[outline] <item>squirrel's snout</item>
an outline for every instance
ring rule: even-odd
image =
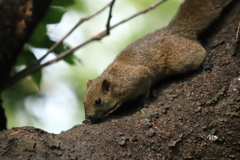
[[[87,124],[91,124],[92,122],[92,120],[90,119],[86,119],[81,123]]]
[[[85,120],[81,123],[88,124],[92,124],[93,122],[93,118],[92,120],[93,117],[89,115],[85,115]]]

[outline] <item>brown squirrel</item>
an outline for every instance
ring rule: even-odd
[[[185,0],[180,7],[178,12],[167,27],[152,32],[137,40],[125,48],[105,70],[100,76],[93,80],[88,80],[87,85],[87,91],[84,98],[85,116],[83,123],[92,123],[114,111],[125,102],[134,100],[141,96],[143,96],[145,103],[147,102],[151,86],[160,80],[171,75],[180,74],[195,70],[201,65],[204,60],[206,55],[206,51],[198,41],[197,37],[202,31],[208,27],[210,23],[220,15],[221,11],[230,0]]]

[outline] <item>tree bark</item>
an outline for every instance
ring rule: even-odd
[[[60,134],[51,134],[36,128],[28,127],[14,128],[0,132],[0,157],[8,159],[86,159],[196,159],[240,159],[240,97],[239,93],[240,87],[240,71],[239,67],[240,61],[240,42],[236,35],[239,26],[240,16],[240,1],[236,0],[226,8],[223,13],[200,38],[213,62],[214,66],[211,71],[205,71],[199,70],[188,74],[171,77],[164,81],[153,87],[155,94],[158,94],[157,98],[153,99],[148,108],[141,108],[137,101],[125,105],[115,112],[118,117],[112,118],[98,124],[88,125],[78,125],[67,131]]]
[[[1,12],[0,17],[0,45],[1,43],[0,50],[0,88],[6,82],[10,75],[12,68],[14,65],[17,58],[23,47],[23,46],[30,36],[33,30],[37,24],[42,18],[45,14],[52,0],[40,0],[42,1],[34,0],[0,0],[0,8]],[[0,103],[0,130],[6,129],[6,119],[2,105]]]

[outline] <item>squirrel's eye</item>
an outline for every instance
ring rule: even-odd
[[[101,99],[99,98],[98,97],[95,101],[96,106],[97,105],[101,104]]]

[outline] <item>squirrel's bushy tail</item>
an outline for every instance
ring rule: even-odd
[[[172,28],[173,31],[178,33],[183,34],[183,36],[191,37],[195,37],[208,26],[213,20],[219,16],[221,12],[225,5],[229,3],[232,0],[185,0],[185,2],[181,5],[177,14],[176,15],[169,24],[169,28]],[[184,34],[187,33],[186,35]]]

